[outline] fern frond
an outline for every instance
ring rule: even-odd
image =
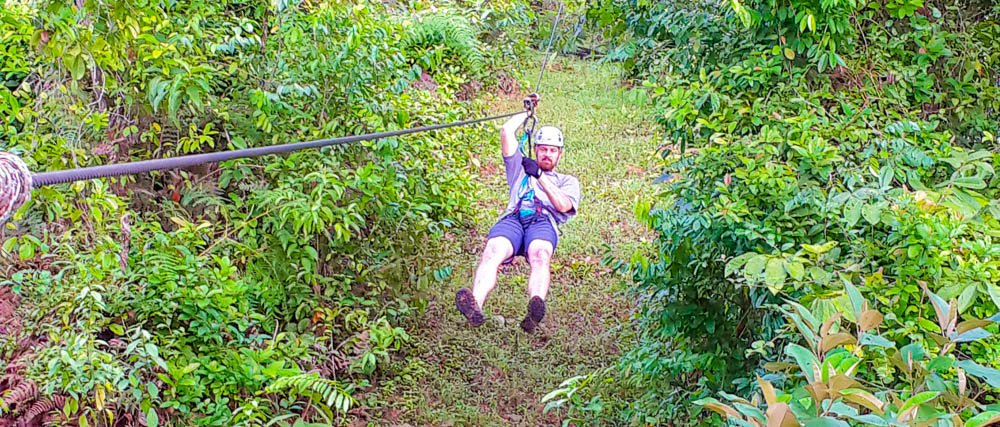
[[[312,397],[314,401],[321,402],[325,405],[342,413],[346,413],[356,402],[347,390],[342,387],[338,382],[320,377],[314,373],[279,378],[267,387],[268,393],[277,393],[286,392],[293,397]]]
[[[38,387],[32,380],[25,380],[17,385],[17,386],[9,390],[3,397],[6,406],[8,407],[22,404],[32,401],[38,396]]]
[[[458,59],[463,65],[467,66],[470,70],[478,72],[483,68],[485,62],[478,38],[479,32],[466,17],[444,12],[426,16],[421,20],[408,27],[402,41],[402,45],[408,56],[416,55],[425,50],[437,47],[443,47]]]
[[[53,410],[60,409],[64,406],[66,398],[60,395],[55,395],[49,398],[44,398],[37,401],[27,410],[20,420],[24,425],[28,425],[39,416],[49,412]]]

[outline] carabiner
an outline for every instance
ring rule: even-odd
[[[525,152],[523,143],[520,148],[523,155],[532,159],[533,147],[532,137],[534,136],[534,129],[537,123],[537,118],[535,115],[535,110],[539,101],[539,97],[537,93],[533,93],[526,97],[523,102],[527,115],[521,127],[524,132],[525,136],[524,140],[527,144],[528,148],[527,152]]]
[[[522,143],[520,148],[522,153],[525,157],[532,158],[533,148],[533,142],[534,130],[537,123],[537,117],[533,115],[528,115],[525,119],[521,126],[524,134]],[[525,142],[528,148],[527,152],[524,150]]]

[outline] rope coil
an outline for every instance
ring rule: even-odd
[[[26,164],[16,155],[0,151],[0,225],[22,206],[30,200],[32,185],[32,175]]]

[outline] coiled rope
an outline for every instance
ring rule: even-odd
[[[32,176],[26,164],[16,155],[0,151],[0,224],[4,223],[10,215],[30,200],[32,185]]]

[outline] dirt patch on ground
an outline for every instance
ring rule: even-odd
[[[519,97],[520,91],[520,86],[517,80],[505,73],[501,73],[498,77],[495,91],[497,94],[511,99]]]
[[[19,335],[22,327],[21,319],[16,314],[16,310],[20,303],[20,298],[8,286],[4,286],[0,288],[0,334],[10,337]]]

